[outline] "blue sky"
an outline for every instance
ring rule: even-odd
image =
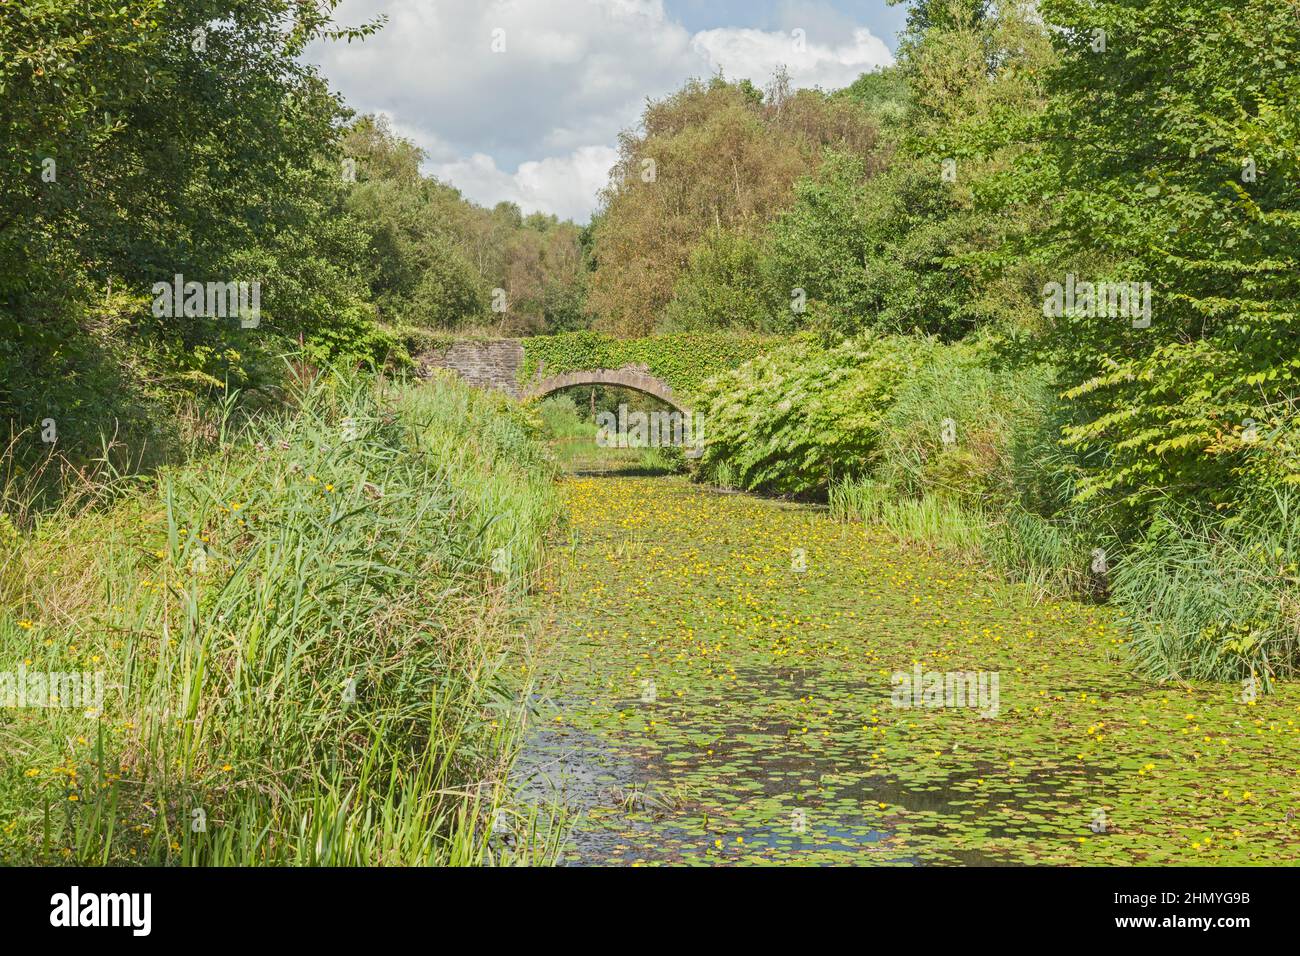
[[[830,0],[824,3],[795,3],[784,0],[665,0],[665,8],[670,15],[680,20],[687,29],[694,31],[741,25],[767,30],[779,29],[789,22],[806,18],[819,7],[864,26],[888,45],[891,51],[897,50],[897,33],[905,25],[907,5],[890,6],[882,0]]]
[[[350,25],[384,14],[389,22],[380,33],[359,44],[317,44],[308,54],[357,111],[387,114],[395,129],[427,151],[426,170],[485,206],[509,199],[523,208],[586,221],[614,162],[618,132],[635,125],[647,99],[668,95],[693,76],[706,77],[720,70],[731,79],[747,77],[762,87],[784,65],[796,86],[839,88],[866,71],[891,63],[906,9],[873,0],[345,0],[336,16]]]

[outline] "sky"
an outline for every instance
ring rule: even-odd
[[[891,63],[907,8],[876,0],[344,0],[336,12],[336,20],[349,27],[386,14],[386,27],[361,43],[316,43],[307,54],[355,111],[386,114],[396,131],[426,150],[425,172],[457,187],[468,198],[487,207],[504,200],[516,202],[526,213],[540,211],[586,223],[615,160],[618,132],[636,125],[647,98],[662,98],[691,77],[708,77],[721,69],[728,79],[748,78],[764,87],[779,66],[785,65],[795,86],[834,89],[851,83],[860,73]]]

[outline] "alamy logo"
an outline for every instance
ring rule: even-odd
[[[239,317],[241,328],[256,328],[260,323],[260,282],[185,282],[183,274],[174,274],[172,283],[158,282],[151,287],[153,295],[152,314],[156,317],[203,317],[216,318]]]
[[[988,718],[996,717],[1000,706],[1000,672],[922,672],[919,662],[911,672],[896,672],[890,677],[893,688],[890,701],[894,707],[904,708],[917,707],[935,708],[944,707],[963,707],[978,708],[981,716]]]
[[[81,893],[78,886],[73,885],[69,893],[56,893],[51,898],[50,925],[56,927],[130,927],[136,937],[148,936],[151,931],[151,893]]]
[[[1071,272],[1066,277],[1066,283],[1050,282],[1043,286],[1043,315],[1048,318],[1075,317],[1099,318],[1131,318],[1133,328],[1146,328],[1150,326],[1152,311],[1152,290],[1149,282],[1100,282],[1078,281]]]
[[[102,671],[59,672],[29,671],[25,664],[20,664],[16,672],[0,671],[0,706],[8,708],[78,708],[98,713],[102,712],[104,692],[104,677]]]
[[[601,412],[596,415],[597,432],[596,443],[601,448],[641,448],[673,445],[686,446],[688,457],[698,457],[702,451],[703,435],[702,417],[693,412],[629,412],[627,404],[619,404],[617,415],[612,412]]]

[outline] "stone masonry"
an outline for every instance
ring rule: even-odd
[[[653,396],[682,411],[690,411],[688,405],[666,383],[649,372],[645,366],[629,366],[618,369],[592,369],[547,376],[545,368],[539,369],[539,375],[526,385],[519,385],[518,376],[524,361],[524,347],[519,340],[502,339],[498,340],[465,340],[421,354],[418,359],[422,373],[427,375],[431,368],[452,369],[471,385],[498,389],[518,399],[535,399],[566,387],[600,384],[624,386]]]

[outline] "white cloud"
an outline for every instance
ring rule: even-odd
[[[315,44],[309,55],[357,111],[389,114],[396,129],[429,151],[428,169],[483,204],[511,198],[526,211],[540,210],[585,220],[614,160],[617,132],[635,124],[646,99],[665,96],[691,76],[707,76],[721,66],[728,77],[765,83],[779,65],[786,64],[796,85],[841,86],[869,68],[892,61],[886,45],[862,28],[837,45],[826,40],[827,32],[808,28],[821,39],[797,51],[790,33],[728,27],[692,34],[667,15],[660,0],[345,0],[338,12],[338,20],[351,25],[385,13],[389,22],[379,33],[360,43]],[[505,51],[491,51],[495,29],[504,30]]]
[[[795,87],[819,86],[825,89],[836,89],[850,84],[862,73],[893,62],[893,58],[885,43],[865,29],[855,30],[847,42],[836,46],[815,43],[798,27],[787,34],[749,29],[726,28],[699,32],[692,38],[692,45],[706,54],[711,62],[722,67],[728,77],[736,79],[747,78],[760,85],[767,81],[778,66],[785,65]]]
[[[610,170],[617,158],[617,150],[606,146],[583,146],[566,156],[525,162],[512,174],[499,169],[492,157],[478,152],[467,159],[432,164],[430,171],[441,180],[453,184],[472,200],[482,205],[491,206],[500,201],[514,201],[526,212],[539,211],[584,222],[592,210],[596,193],[606,184]]]

